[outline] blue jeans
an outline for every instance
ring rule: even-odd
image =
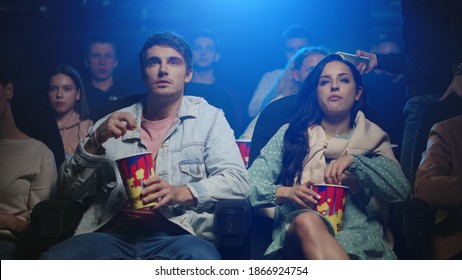
[[[55,245],[41,255],[40,259],[49,259],[53,260],[70,259],[78,260],[101,259],[107,260],[112,259],[151,259],[174,260],[192,260],[221,259],[220,255],[214,246],[206,240],[189,234],[172,236],[165,233],[139,234],[124,234],[109,232],[94,232],[75,236]]]
[[[404,174],[408,180],[411,180],[411,177],[414,177],[412,166],[412,154],[413,146],[415,141],[417,130],[424,114],[430,106],[438,101],[440,97],[439,95],[424,95],[420,96],[411,97],[407,102],[404,109],[405,125],[403,136],[403,140],[401,150],[401,155],[400,164],[402,168]]]
[[[18,244],[14,241],[6,238],[0,237],[0,259],[3,260],[13,260],[22,258],[21,251],[21,250]]]

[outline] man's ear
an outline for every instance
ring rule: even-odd
[[[87,58],[85,58],[84,61],[84,65],[88,68],[90,68],[90,64]]]
[[[193,69],[191,68],[188,70],[187,70],[184,81],[186,82],[184,83],[189,83],[192,79],[193,73]]]
[[[119,61],[118,59],[115,59],[113,68],[115,68],[113,69],[117,68]]]
[[[6,99],[7,101],[11,101],[12,97],[13,99],[14,93],[14,86],[12,82],[8,82],[4,88],[5,88],[5,91],[6,95],[5,93]]]

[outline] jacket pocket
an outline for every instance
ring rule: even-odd
[[[187,161],[181,161],[179,164],[179,168],[182,173],[186,175],[194,178],[199,179],[203,178],[205,175],[205,168],[203,162],[186,160]]]

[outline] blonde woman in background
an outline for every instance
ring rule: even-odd
[[[273,85],[269,93],[264,100],[262,104],[262,110],[271,102],[280,98],[287,96],[298,94],[301,85],[310,72],[329,52],[321,47],[303,47],[291,58],[284,70]],[[250,123],[243,134],[238,138],[241,140],[251,140],[253,133],[259,114],[258,114]]]

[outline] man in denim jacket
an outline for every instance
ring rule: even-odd
[[[247,197],[249,187],[247,174],[232,131],[221,110],[211,106],[203,98],[183,96],[185,86],[192,78],[192,56],[190,47],[182,37],[172,32],[154,34],[148,38],[139,55],[142,77],[149,92],[144,101],[115,112],[97,122],[89,130],[89,136],[82,140],[74,155],[63,164],[59,175],[60,195],[89,206],[83,216],[74,236],[56,245],[42,255],[42,259],[220,259],[219,254],[213,244],[215,237],[213,230],[213,210],[217,200]],[[138,210],[131,210],[115,160],[145,151],[153,152],[155,176],[144,181],[142,196],[145,204],[158,200],[158,205]]]

